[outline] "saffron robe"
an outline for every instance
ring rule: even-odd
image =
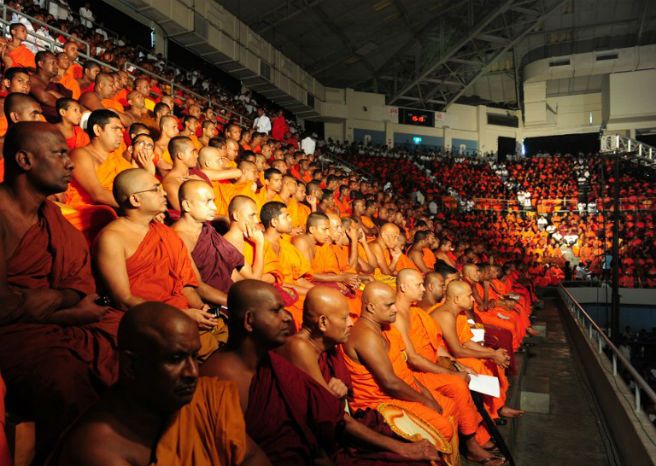
[[[460,432],[465,435],[470,435],[476,433],[476,440],[481,445],[485,444],[490,438],[489,434],[481,424],[482,420],[473,401],[466,381],[459,376],[448,374],[438,374],[413,371],[416,378],[431,391],[435,391],[451,400],[455,404],[456,418]],[[422,309],[417,307],[410,307],[409,312],[409,318],[408,335],[417,353],[428,360],[437,363],[438,359],[438,351],[440,346],[445,347],[441,330],[436,321]]]
[[[158,222],[151,222],[148,232],[133,255],[126,259],[126,266],[132,294],[148,300],[160,301],[181,309],[188,308],[189,304],[182,291],[186,286],[197,287],[199,283],[194,272],[188,252],[182,240],[172,229]]]
[[[192,253],[192,258],[199,272],[203,282],[217,289],[227,293],[230,287],[233,283],[231,276],[234,269],[240,270],[244,263],[244,257],[230,242],[225,239],[216,231],[209,222],[202,225],[202,229]]]
[[[87,133],[79,126],[74,126],[74,133],[71,137],[66,139],[66,141],[69,151],[86,146],[90,143],[90,139]]]
[[[112,192],[113,182],[116,176],[123,171],[134,167],[122,156],[122,151],[118,150],[113,152],[100,164],[96,166],[95,170],[97,178],[103,189]],[[76,207],[93,204],[93,201],[90,196],[79,183],[75,178],[73,178],[66,192],[66,204]],[[91,157],[88,153],[85,155]]]
[[[43,460],[64,428],[98,399],[97,389],[110,386],[117,379],[116,334],[122,312],[111,310],[98,323],[75,326],[31,322],[30,309],[24,309],[17,320],[0,326],[0,370],[8,388],[7,404],[11,412],[24,419],[33,419],[36,423],[36,458]],[[10,286],[22,289],[48,288],[74,290],[82,296],[96,292],[95,283],[91,271],[88,247],[82,234],[66,221],[58,207],[46,200],[40,209],[38,221],[25,234],[11,256],[7,258],[7,279]]]
[[[328,452],[334,449],[335,434],[343,415],[343,409],[339,400],[299,369],[283,358],[271,352],[260,364],[250,384],[248,405],[245,412],[247,432],[265,453],[274,466],[304,466],[311,463],[320,448]]]
[[[380,403],[390,403],[407,410],[430,424],[436,429],[449,441],[454,435],[454,431],[451,421],[445,416],[427,407],[421,403],[396,399],[391,397],[382,390],[367,367],[350,359],[348,355],[344,354],[344,362],[350,373],[352,385],[352,392],[349,396],[350,407],[355,410],[368,408],[376,409]],[[392,327],[383,333],[383,337],[388,341],[388,349],[387,353],[395,374],[412,388],[419,391],[418,387],[415,382],[413,373],[407,365],[403,352],[404,348],[401,336],[396,329]]]
[[[24,67],[36,69],[35,54],[30,51],[23,43],[17,47],[7,52],[7,55],[11,58],[12,62],[11,67]]]
[[[214,377],[200,377],[193,397],[190,403],[182,407],[165,430],[157,445],[155,454],[156,460],[152,465],[180,465],[190,466],[199,465],[228,466],[241,463],[244,459],[247,445],[244,419],[241,410],[238,390],[233,382],[220,380]]]

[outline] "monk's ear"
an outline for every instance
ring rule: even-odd
[[[101,130],[102,132],[102,127],[98,124],[94,124],[93,129],[93,133],[94,133],[96,137],[100,135]]]
[[[136,368],[136,360],[137,358],[135,353],[129,350],[124,350],[119,352],[119,364],[121,372],[131,380],[135,380],[137,371]]]
[[[251,311],[246,311],[245,315],[244,316],[244,328],[247,332],[251,333],[253,330],[254,317],[254,313]]]
[[[323,332],[327,330],[328,319],[327,318],[325,315],[321,315],[318,320],[318,325],[319,329]]]
[[[190,205],[189,201],[185,199],[180,204],[182,213],[183,212],[189,212],[190,210]]]
[[[15,155],[16,164],[19,166],[21,170],[25,171],[29,171],[33,166],[34,160],[33,156],[30,152],[24,151],[17,151]]]
[[[140,206],[140,202],[138,196],[134,194],[133,194],[128,197],[128,199],[129,205],[134,208],[136,208]]]

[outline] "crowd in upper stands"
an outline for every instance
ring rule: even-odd
[[[6,392],[7,416],[1,402],[0,420],[11,432],[13,460],[18,464],[282,464],[459,464],[460,452],[473,462],[494,466],[506,463],[505,446],[492,439],[496,424],[523,413],[510,407],[507,395],[516,353],[532,334],[531,313],[540,304],[535,287],[559,284],[578,261],[602,275],[609,234],[599,213],[500,209],[471,200],[478,195],[510,199],[521,188],[538,201],[549,196],[513,168],[456,158],[413,158],[406,150],[370,149],[299,136],[282,111],[268,112],[249,95],[230,96],[200,75],[167,71],[158,61],[90,26],[93,14],[88,5],[76,26],[64,9],[55,19],[35,6],[7,3],[90,43],[94,59],[80,60],[80,42],[53,36],[61,47],[52,51],[48,40],[32,51],[25,17],[15,15],[2,46],[3,161],[0,177],[0,319],[0,401]],[[635,212],[622,229],[623,273],[635,277],[635,285],[652,284],[653,212]],[[566,186],[557,195],[576,194],[557,158],[544,158],[532,172],[547,173],[538,185]],[[472,393],[467,381],[484,374],[498,382],[498,395]],[[403,415],[431,438],[411,443],[407,424],[394,424]],[[210,101],[164,86],[168,78],[187,84]],[[123,67],[129,61],[162,75],[162,80]],[[0,434],[0,466],[11,464],[8,447]],[[473,400],[481,395],[486,414],[494,421],[486,422]],[[35,425],[35,439],[20,435],[26,423]],[[628,197],[640,194],[626,187]]]

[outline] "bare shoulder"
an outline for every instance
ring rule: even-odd
[[[229,351],[217,351],[210,356],[200,367],[200,375],[217,377],[224,380],[238,380],[242,378],[245,371],[244,363],[233,353]]]
[[[307,246],[309,243],[307,236],[308,235],[302,234],[304,235],[300,235],[292,237],[292,244],[296,246],[297,247],[301,246],[302,247]]]
[[[295,335],[288,338],[285,344],[280,348],[280,354],[286,357],[291,358],[295,358],[299,356],[303,356],[307,354],[311,354],[313,352],[313,348],[309,341],[297,335]]]

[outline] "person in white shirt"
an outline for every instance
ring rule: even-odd
[[[272,128],[270,119],[265,113],[263,108],[257,108],[258,117],[253,121],[253,128],[258,132],[269,134]]]
[[[316,143],[310,134],[307,134],[306,137],[301,140],[301,148],[306,155],[314,154],[316,147]]]
[[[79,13],[82,25],[87,28],[92,28],[94,23],[95,19],[93,12],[91,11],[89,2],[85,2],[85,4],[79,9]]]

